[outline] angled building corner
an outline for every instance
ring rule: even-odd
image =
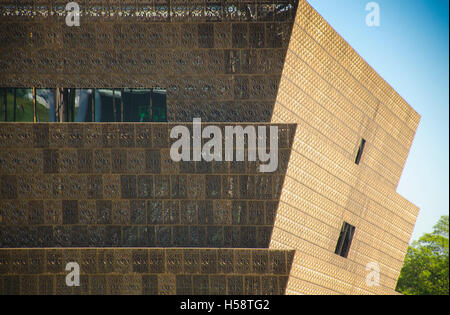
[[[66,1],[37,0],[28,2],[1,0],[0,5],[0,32],[4,46],[0,48],[0,88],[5,91],[0,105],[0,294],[393,294],[419,209],[395,192],[421,117],[345,42],[305,0],[239,0],[223,1],[143,0],[80,1],[81,27],[67,27],[64,23]],[[258,173],[258,162],[246,161],[172,161],[170,131],[177,125],[192,130],[194,118],[201,118],[205,125],[278,127],[279,167],[274,173]],[[47,123],[11,122],[11,91],[19,88],[55,90],[69,110],[55,109]],[[73,261],[81,263],[81,287],[66,287],[66,263]],[[75,100],[83,92],[87,100],[84,117]],[[34,105],[34,121],[43,121],[42,112]],[[367,277],[374,269],[380,277]]]
[[[288,248],[296,250],[287,288],[287,294],[393,294],[419,211],[417,207],[395,192],[420,120],[419,115],[358,55],[306,1],[301,0],[297,11],[272,118],[273,123],[296,123],[297,127],[270,246],[274,248]],[[344,221],[355,227],[350,250],[346,258],[336,255],[335,251]],[[367,284],[373,270],[380,271],[380,285]]]

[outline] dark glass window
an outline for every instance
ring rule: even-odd
[[[94,101],[95,105],[95,122],[122,122],[122,109],[121,111],[122,103],[122,93],[120,89],[95,89],[94,92],[95,97]]]
[[[357,155],[355,161],[356,164],[359,165],[362,157],[363,152],[365,147],[366,141],[365,139],[362,139],[360,145],[358,149]]]
[[[75,105],[76,111],[75,122],[92,122],[94,117],[93,112],[94,97],[95,89],[76,89],[76,100]]]
[[[74,88],[42,89],[0,88],[0,121],[15,122],[94,122],[167,122],[166,89],[79,89]]]
[[[123,104],[123,111],[124,117],[123,121],[128,122],[150,122],[151,98],[152,93],[151,90],[137,89],[125,89],[122,94]]]
[[[64,104],[66,104],[67,105],[63,107],[63,110],[62,115],[65,116],[64,121],[70,122],[74,122],[76,113],[75,107],[76,90],[73,88],[67,88],[62,90],[62,96]]]
[[[152,121],[155,122],[166,122],[167,120],[167,116],[166,110],[167,112],[166,101],[166,91],[161,89],[156,89],[152,91]]]
[[[342,227],[335,251],[335,254],[339,255],[345,258],[347,258],[350,248],[355,230],[355,227],[351,225],[346,222],[344,222]]]

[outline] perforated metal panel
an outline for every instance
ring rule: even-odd
[[[167,89],[167,120],[187,122],[198,116],[204,121],[237,123],[262,122],[281,125],[280,172],[268,175],[258,174],[253,163],[173,163],[169,158],[168,124],[0,124],[1,228],[3,247],[42,247],[58,240],[58,246],[134,246],[165,246],[161,251],[185,260],[183,270],[149,272],[142,278],[131,271],[130,257],[119,260],[121,277],[93,268],[88,272],[89,292],[191,293],[195,287],[205,288],[208,282],[211,293],[361,294],[393,294],[419,209],[395,192],[421,117],[304,1],[156,1],[81,1],[81,27],[66,27],[63,1],[1,1],[0,16],[0,83],[1,87],[162,87]],[[197,278],[196,264],[186,263],[193,252],[168,247],[179,246],[211,247],[207,255],[221,257],[220,247],[242,247],[251,249],[233,250],[233,264],[217,264],[225,270],[211,269],[206,277]],[[3,292],[36,292],[38,284],[59,283],[58,278],[26,274],[9,266],[7,276],[1,276]],[[260,247],[291,255],[292,268],[275,281]],[[343,221],[356,227],[348,258],[342,258],[334,253]],[[368,263],[377,263],[380,268],[380,286],[369,286],[366,282]],[[138,260],[153,257],[162,265],[161,252],[150,249],[135,253]],[[26,252],[3,249],[1,261],[12,261]],[[112,250],[97,249],[78,252],[82,255],[112,255]],[[362,139],[367,141],[358,166],[354,162]],[[154,243],[142,242],[141,235],[149,235],[149,226],[153,226]],[[200,215],[199,202],[204,202],[213,216]],[[152,202],[161,202],[161,218],[152,212]],[[192,226],[204,226],[204,232],[191,234]],[[68,255],[72,250],[60,249],[55,254]],[[135,285],[123,289],[123,278]],[[52,288],[50,293],[63,293],[65,288]],[[117,252],[132,255],[131,251],[124,249]],[[154,283],[148,291],[145,280]],[[228,276],[232,268],[237,276]]]

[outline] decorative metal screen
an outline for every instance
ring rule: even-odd
[[[210,121],[270,121],[298,1],[159,1],[80,1],[80,26],[66,26],[65,1],[3,1],[0,5],[0,87],[53,88],[64,87],[87,88],[150,88],[167,87],[167,121],[191,121],[195,116]]]

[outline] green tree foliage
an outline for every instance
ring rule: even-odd
[[[412,243],[408,250],[405,260],[397,285],[397,291],[407,295],[449,295],[449,216],[442,216],[438,222],[434,227],[434,231],[423,235],[419,240]]]

